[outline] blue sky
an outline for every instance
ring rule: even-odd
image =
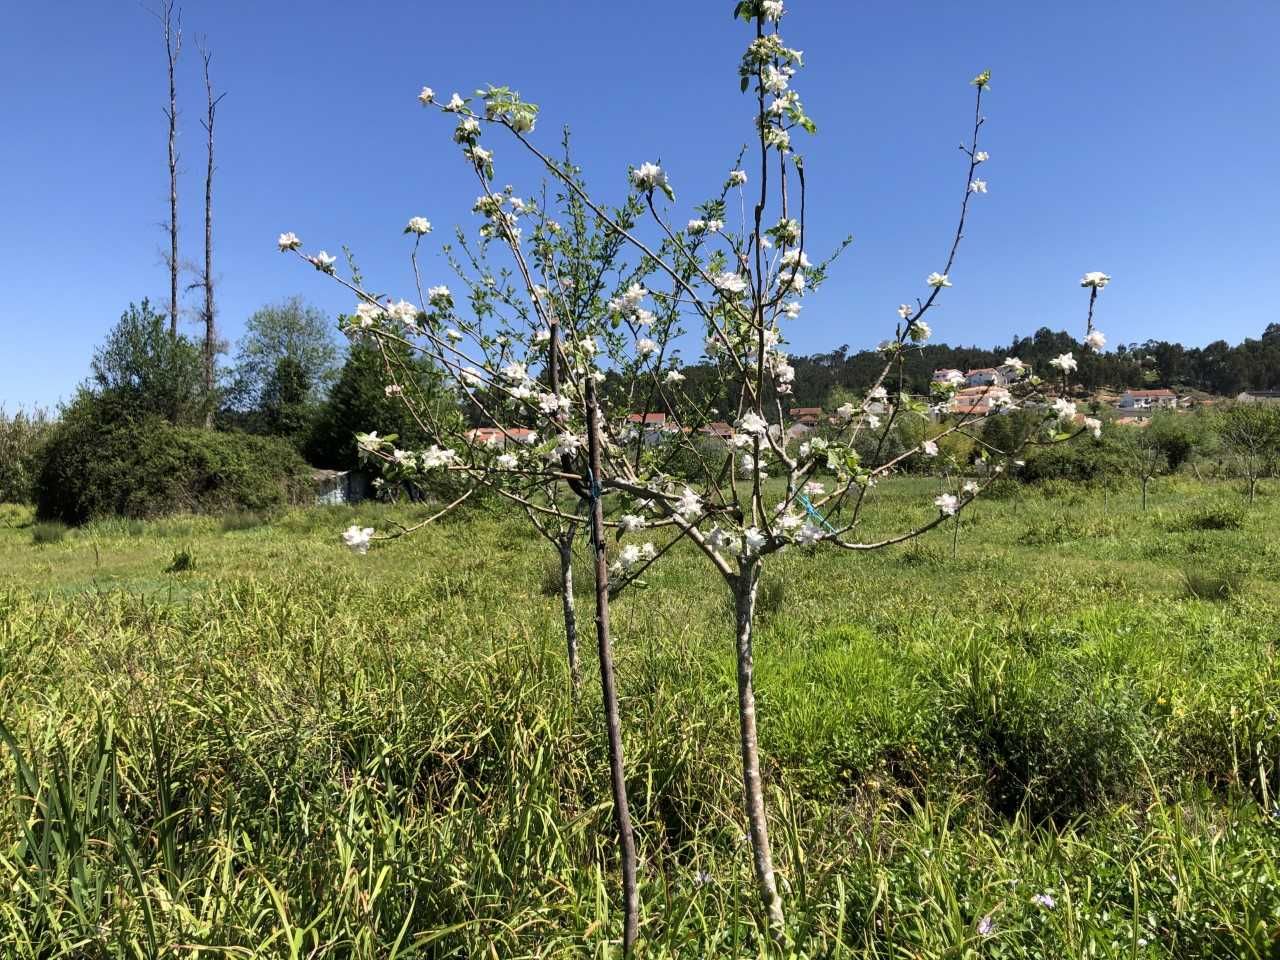
[[[1270,0],[1032,3],[1010,0],[975,7],[927,0],[894,4],[793,0],[783,33],[808,62],[795,84],[820,130],[804,148],[810,173],[809,252],[819,254],[850,232],[856,240],[789,334],[796,353],[875,344],[892,326],[896,304],[922,293],[924,275],[942,265],[965,175],[957,145],[966,133],[974,73],[994,71],[984,133],[990,194],[978,198],[948,297],[931,318],[938,340],[994,345],[1043,325],[1074,330],[1082,325],[1081,273],[1101,269],[1115,277],[1101,303],[1100,324],[1114,343],[1166,337],[1192,344],[1257,335],[1280,315],[1269,294],[1280,271],[1280,74],[1274,57],[1280,6]],[[659,159],[686,205],[716,189],[750,128],[750,102],[738,93],[735,71],[747,30],[729,19],[733,0],[632,4],[576,0],[472,3],[188,0],[183,9],[187,43],[180,69],[183,257],[202,256],[203,100],[194,37],[205,33],[214,52],[214,82],[228,94],[219,113],[215,240],[222,335],[234,340],[256,306],[298,293],[334,314],[351,302],[335,285],[273,249],[279,231],[296,230],[310,249],[352,246],[373,286],[396,293],[408,289],[403,222],[419,213],[435,222],[438,241],[452,223],[468,222],[476,185],[449,139],[449,125],[414,102],[423,83],[443,93],[506,82],[543,107],[537,136],[554,146],[561,123],[572,125],[578,159],[599,195],[621,196],[627,164]],[[131,0],[68,0],[11,8],[0,36],[0,360],[0,403],[8,407],[65,400],[85,374],[92,350],[132,299],[164,300],[167,280],[160,254],[166,205],[164,60],[158,24]],[[526,166],[502,166],[515,150],[496,139],[501,180],[530,195],[538,184]],[[427,259],[428,280],[450,282],[444,262]]]

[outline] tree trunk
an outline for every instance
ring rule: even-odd
[[[609,576],[604,522],[599,483],[602,467],[600,426],[594,381],[588,376],[586,385],[588,447],[590,464],[589,488],[591,541],[595,559],[595,618],[602,692],[606,718],[612,792],[622,874],[624,922],[623,942],[624,956],[631,957],[638,930],[639,907],[634,836],[627,798],[619,708],[615,684],[609,620]]]
[[[573,589],[573,566],[572,540],[570,535],[560,537],[558,544],[561,579],[561,594],[567,649],[568,663],[574,690],[578,690],[581,684],[575,604]]]
[[[1255,502],[1257,479],[1252,473],[1249,477],[1248,492],[1248,502],[1252,506]]]
[[[735,588],[736,644],[741,754],[744,795],[754,859],[754,866],[760,895],[775,939],[782,938],[784,922],[782,902],[777,890],[769,837],[759,757],[753,677],[753,625],[759,573],[758,561],[744,558]]]
[[[170,274],[170,335],[176,340],[178,331],[178,286],[179,270],[178,247],[178,205],[177,184],[178,158],[176,144],[177,126],[175,67],[181,50],[181,15],[179,10],[176,29],[173,20],[174,9],[172,2],[165,2],[162,12],[168,69],[169,107],[166,113],[168,120],[168,156],[170,217],[168,226],[170,243],[168,262]]]
[[[211,54],[201,43],[201,49],[207,98],[207,116],[204,123],[207,134],[207,157],[205,203],[205,235],[203,279],[204,297],[203,315],[205,330],[203,357],[204,366],[205,414],[205,426],[209,429],[213,426],[216,342],[214,294],[214,283],[212,275],[212,189],[214,169],[214,127],[216,108],[221,96],[215,97],[209,73]]]
[[[1142,494],[1141,507],[1143,511],[1147,511],[1148,493],[1148,489],[1149,479],[1144,478],[1142,482]]]

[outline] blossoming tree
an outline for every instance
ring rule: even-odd
[[[990,157],[979,145],[989,73],[977,75],[972,130],[963,147],[965,177],[957,225],[939,269],[927,274],[920,296],[898,306],[893,335],[882,342],[883,368],[858,401],[839,406],[824,436],[804,437],[783,408],[795,375],[785,351],[787,327],[799,319],[804,298],[820,286],[839,250],[815,263],[806,249],[807,209],[805,162],[792,140],[817,130],[793,85],[804,58],[778,32],[785,13],[781,0],[741,0],[733,12],[752,29],[739,69],[740,88],[755,101],[751,146],[682,227],[674,221],[675,193],[666,169],[647,161],[630,168],[627,198],[615,209],[593,198],[575,167],[552,157],[534,138],[538,109],[504,86],[442,101],[424,87],[421,103],[455,119],[453,136],[478,180],[483,243],[501,251],[503,270],[483,269],[484,257],[463,252],[477,279],[468,283],[470,311],[464,316],[446,287],[423,287],[416,251],[430,226],[410,220],[417,301],[386,302],[342,277],[359,301],[356,321],[368,336],[412,345],[446,370],[488,434],[445,435],[428,450],[408,455],[383,438],[364,436],[360,443],[391,471],[456,470],[525,512],[545,531],[571,532],[588,517],[597,563],[597,622],[623,858],[627,948],[635,937],[634,855],[620,782],[621,756],[608,636],[608,604],[684,541],[718,572],[733,598],[741,777],[754,872],[767,923],[777,938],[784,937],[784,914],[770,842],[759,748],[754,679],[755,606],[761,576],[770,558],[784,549],[870,551],[909,541],[960,515],[1028,444],[1064,441],[1101,424],[1080,417],[1064,390],[1051,404],[1047,385],[1016,357],[1003,364],[1009,384],[958,404],[959,382],[942,382],[928,399],[903,391],[903,356],[932,335],[926,317],[949,287],[970,205],[989,188],[979,173]],[[915,459],[929,464],[951,436],[968,438],[977,452],[971,477],[950,477],[913,524],[889,536],[862,537],[878,483]],[[481,142],[488,131],[504,134],[540,165],[556,187],[555,196],[535,204],[495,185],[494,152]],[[977,431],[987,418],[1015,408],[1041,412],[1040,428],[1001,450]],[[1106,341],[1092,326],[1096,298],[1110,278],[1090,272],[1086,341],[1095,350]],[[711,377],[690,378],[680,348],[696,337]],[[284,234],[279,244],[336,278],[333,257],[302,253],[297,236]],[[905,423],[931,423],[924,437],[900,450]],[[1054,362],[1066,379],[1076,361],[1066,354]],[[607,564],[606,528],[620,544]],[[368,529],[356,529],[353,546],[368,545]]]

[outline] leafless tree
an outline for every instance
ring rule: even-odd
[[[180,262],[178,252],[178,221],[177,217],[178,197],[177,108],[175,70],[181,52],[182,40],[181,11],[171,0],[164,0],[159,9],[150,11],[162,24],[166,50],[169,93],[169,106],[164,112],[168,122],[169,216],[167,225],[170,243],[169,250],[166,258],[170,273],[170,332],[172,337],[177,338],[178,312],[178,293]]]
[[[215,95],[210,76],[211,53],[205,40],[198,44],[203,64],[203,73],[206,92],[207,112],[202,124],[207,134],[207,159],[205,193],[205,214],[204,263],[201,279],[204,295],[202,312],[205,334],[203,350],[205,400],[207,405],[206,414],[206,427],[211,426],[214,408],[213,401],[217,345],[215,323],[214,284],[212,269],[212,198],[214,165],[214,128],[216,109],[226,93]]]

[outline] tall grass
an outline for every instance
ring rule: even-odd
[[[143,536],[97,534],[100,566],[77,537],[60,549],[57,569],[17,531],[0,533],[0,562],[18,575],[0,590],[0,955],[26,958],[99,956],[612,957],[620,934],[606,762],[593,684],[575,701],[563,661],[558,601],[541,593],[546,547],[503,521],[477,516],[357,559],[341,550],[334,531],[357,510],[287,517],[249,538],[176,523]],[[1280,920],[1280,820],[1277,815],[1280,679],[1271,629],[1279,598],[1262,577],[1243,586],[1229,608],[1185,596],[1167,555],[1193,544],[1214,562],[1266,549],[1269,512],[1236,529],[1176,532],[1158,511],[1108,513],[1108,536],[1029,547],[1017,535],[1063,509],[1034,499],[986,505],[951,563],[949,538],[875,557],[784,555],[772,573],[780,584],[756,651],[763,745],[793,957],[1020,957],[1273,957]],[[756,907],[734,763],[733,661],[723,588],[680,549],[614,608],[627,756],[642,868],[643,957],[771,956]],[[204,585],[172,601],[143,587],[170,556],[191,544]],[[887,509],[908,516],[928,501],[910,482],[878,492]],[[1101,503],[1086,497],[1066,517],[1084,527],[1102,523]]]

